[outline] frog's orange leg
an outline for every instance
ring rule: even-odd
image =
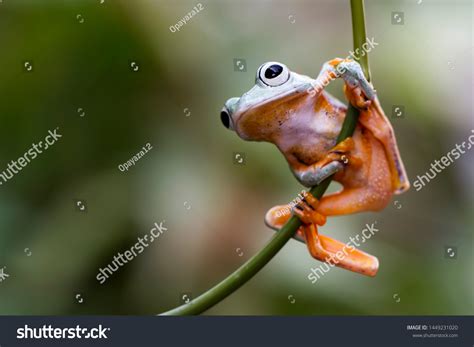
[[[346,182],[342,182],[344,187],[342,191],[332,194],[327,195],[322,198],[318,207],[318,212],[328,216],[335,215],[342,215],[367,211],[377,211],[383,209],[389,202],[393,194],[392,177],[389,166],[388,160],[385,154],[383,146],[374,136],[367,132],[366,137],[369,142],[370,154],[364,160],[368,170],[359,170],[357,174],[353,172],[347,173],[352,176],[348,178]]]
[[[341,242],[320,234],[319,235],[314,224],[303,225],[303,233],[310,252],[314,258],[327,263],[331,265],[336,266],[355,272],[369,276],[375,276],[378,270],[379,263],[377,258],[369,254],[357,249],[351,245],[344,244]]]
[[[378,191],[369,186],[370,187],[352,188],[346,188],[338,193],[330,194],[322,198],[319,210],[322,213],[329,216],[343,215],[369,211],[378,211],[384,208],[390,200],[392,194],[389,190],[383,191]]]
[[[378,260],[377,258],[357,249],[353,246],[349,246],[339,241],[323,235],[318,234],[317,226],[324,225],[326,221],[326,217],[319,212],[319,201],[310,193],[305,196],[305,201],[299,204],[300,209],[294,209],[295,215],[299,217],[303,224],[302,228],[304,237],[310,253],[315,259],[352,271],[371,276],[375,275],[378,269]]]
[[[316,93],[320,93],[332,80],[339,77],[343,78],[345,82],[344,91],[350,103],[360,110],[359,122],[373,134],[384,146],[392,174],[392,189],[395,194],[399,194],[404,192],[409,189],[410,185],[402,160],[400,156],[393,128],[385,115],[372,86],[365,77],[360,65],[356,62],[349,59],[344,59],[336,58],[324,64],[322,69],[318,77],[314,83]]]
[[[392,175],[393,190],[395,194],[400,194],[408,190],[410,186],[410,183],[402,160],[399,151],[395,135],[393,129],[382,108],[377,98],[375,98],[367,109],[362,109],[359,118],[359,122],[367,129],[383,144]]]
[[[293,209],[294,213],[300,218],[303,224],[298,230],[295,236],[296,239],[306,243],[310,253],[315,259],[362,274],[370,276],[374,276],[378,269],[378,259],[366,253],[324,235],[318,234],[317,225],[323,225],[326,220],[325,216],[315,210],[319,211],[318,200],[309,193],[305,197],[306,202],[299,203],[298,208]],[[291,215],[288,211],[291,205],[282,205],[273,208],[267,212],[265,219],[266,224],[277,231],[287,222]]]

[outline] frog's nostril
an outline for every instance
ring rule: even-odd
[[[223,109],[220,114],[221,120],[224,126],[229,129],[230,127],[230,116],[228,112],[224,109]]]

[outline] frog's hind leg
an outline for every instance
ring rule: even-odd
[[[386,154],[392,175],[393,190],[395,194],[400,194],[408,190],[410,186],[410,183],[402,160],[399,151],[395,135],[393,129],[382,108],[377,98],[375,98],[370,104],[368,108],[360,110],[359,122],[367,129],[383,144]]]
[[[317,233],[317,229],[314,224],[306,224],[302,227],[305,240],[307,244],[310,253],[315,259],[358,273],[369,276],[375,276],[378,270],[379,263],[377,258],[356,248],[353,246],[349,246],[339,241]]]
[[[375,276],[378,270],[379,263],[377,258],[353,247],[331,238],[318,233],[317,226],[325,224],[326,217],[319,213],[319,205],[318,200],[309,194],[305,197],[305,201],[299,204],[294,210],[295,215],[299,217],[303,224],[301,229],[309,251],[312,256],[316,259],[351,271],[370,276]]]
[[[383,209],[389,202],[392,196],[392,179],[387,158],[382,145],[369,131],[366,136],[368,142],[367,147],[370,148],[370,154],[364,157],[364,165],[368,166],[366,170],[359,170],[360,176],[357,178],[353,172],[348,173],[351,177],[345,178],[346,182],[342,182],[344,187],[342,191],[327,195],[322,198],[318,207],[318,212],[328,216],[343,215],[367,211],[377,211]]]
[[[401,159],[393,129],[380,104],[375,91],[370,83],[365,77],[360,65],[356,62],[349,59],[343,60],[337,58],[326,63],[323,67],[322,71],[318,80],[334,78],[334,76],[343,78],[345,82],[344,89],[345,94],[350,103],[360,110],[359,122],[373,134],[384,146],[386,154],[389,160],[390,169],[392,173],[393,190],[395,194],[400,194],[409,189],[410,185],[402,159]]]
[[[296,216],[301,219],[303,224],[298,230],[294,238],[306,244],[311,255],[315,259],[359,273],[370,276],[374,276],[378,269],[378,262],[377,258],[329,237],[319,234],[317,229],[317,225],[323,225],[326,220],[325,216],[319,213],[319,205],[318,200],[309,193],[305,197],[305,201],[298,204],[296,208],[292,208],[290,204],[276,206],[269,210],[265,217],[265,223],[271,228],[278,231],[290,218],[292,209]]]

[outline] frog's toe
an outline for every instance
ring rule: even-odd
[[[361,67],[357,62],[353,61],[344,61],[339,64],[338,68],[343,72],[342,77],[345,81],[347,86],[352,89],[359,88],[363,91],[364,94],[367,99],[372,100],[375,98],[376,93],[370,82],[367,81]]]
[[[362,160],[358,157],[351,154],[351,153],[355,146],[354,141],[352,137],[348,137],[343,141],[338,144],[327,154],[326,159],[327,162],[333,161],[337,161],[341,162],[345,166],[351,165],[353,167],[359,167],[363,164]]]
[[[312,207],[312,209],[316,211],[319,204],[319,200],[310,192],[309,191],[305,193],[304,198],[304,199],[308,205]]]
[[[344,87],[344,92],[346,96],[346,98],[350,101],[353,106],[359,109],[366,109],[372,104],[372,100],[366,96],[365,91],[359,86],[357,86],[353,88],[349,86],[346,84]]]
[[[327,217],[316,211],[316,209],[311,206],[307,201],[304,200],[299,203],[293,209],[293,214],[299,218],[303,224],[312,224],[321,226],[326,223],[326,218]],[[312,203],[317,207],[318,204],[317,199],[313,197]]]
[[[266,213],[265,218],[265,224],[269,227],[275,230],[279,230],[288,220],[291,216],[291,207],[288,205],[277,205],[272,208]]]
[[[355,146],[354,141],[352,137],[347,137],[347,138],[339,143],[334,147],[331,149],[330,153],[332,153],[341,154],[346,153],[351,150],[354,149]]]
[[[272,208],[266,213],[265,218],[265,224],[273,230],[278,231],[284,226],[292,215],[291,212],[291,205],[279,205]],[[305,240],[303,235],[302,226],[297,231],[293,237],[296,240],[305,243]]]

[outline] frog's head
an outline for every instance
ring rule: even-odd
[[[257,71],[255,86],[239,98],[235,97],[228,100],[221,112],[221,119],[224,126],[234,131],[242,138],[246,140],[263,141],[273,141],[275,136],[282,132],[282,128],[289,119],[300,110],[302,106],[308,104],[304,101],[314,96],[310,92],[314,79],[292,72],[283,64],[276,62],[267,62],[259,67]]]

